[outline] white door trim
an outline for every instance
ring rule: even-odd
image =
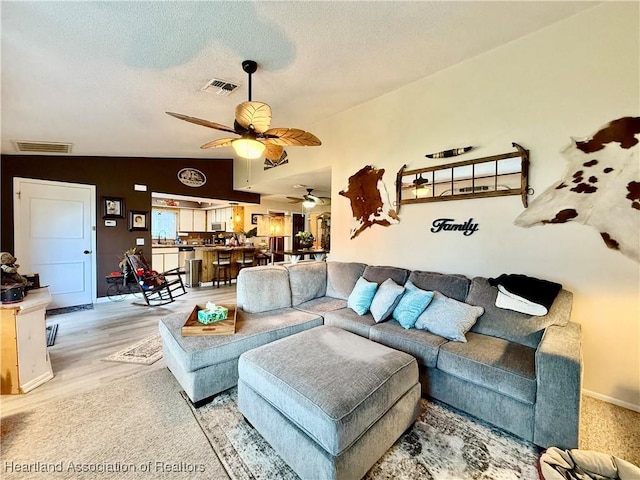
[[[96,247],[97,243],[96,234],[96,186],[94,185],[36,179],[20,177],[14,177],[13,181],[14,219],[14,256],[19,259],[22,253],[21,248],[25,243],[21,242],[22,220],[20,213],[20,185],[22,181],[51,186],[85,188],[90,191],[91,240],[91,262],[93,275],[91,277],[91,293],[92,303],[96,303],[97,297],[97,256]]]

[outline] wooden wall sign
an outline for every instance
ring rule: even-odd
[[[442,201],[516,195],[521,196],[523,205],[527,208],[528,183],[529,151],[517,144],[512,142],[517,151],[497,155],[413,170],[405,170],[406,164],[401,168],[396,177],[396,201],[398,213],[402,204],[437,202]]]

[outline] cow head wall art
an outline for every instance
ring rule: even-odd
[[[377,169],[369,165],[364,167],[349,178],[347,188],[338,193],[350,200],[353,217],[353,225],[350,232],[352,240],[364,230],[374,225],[388,226],[399,221],[397,213],[391,206],[386,188],[382,180],[385,169]]]
[[[530,207],[516,218],[515,224],[523,227],[562,223],[574,221],[589,225],[597,229],[607,247],[620,251],[624,255],[640,263],[640,117],[625,117],[610,122],[590,137],[580,140],[573,139],[572,143],[561,152],[568,162],[568,168],[564,177],[546,190],[531,203]]]

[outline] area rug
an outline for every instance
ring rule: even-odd
[[[82,393],[70,394],[66,397],[43,404],[33,409],[2,417],[0,424],[0,478],[6,480],[227,480],[227,476],[201,429],[180,395],[180,386],[166,367],[142,371]]]
[[[103,360],[108,361],[139,364],[150,365],[162,358],[162,341],[159,334],[154,334],[122,350],[111,355]]]
[[[94,310],[94,304],[84,304],[82,305],[78,305],[74,306],[51,309],[46,310],[46,317],[51,316],[70,313],[78,311],[87,310]]]
[[[47,341],[47,347],[52,346],[55,344],[56,334],[57,336],[58,324],[54,324],[47,325],[46,329]]]
[[[364,478],[368,480],[407,479],[444,480],[463,479],[494,480],[538,479],[537,464],[539,451],[537,447],[441,403],[422,399],[421,414],[411,430],[405,433],[383,457],[374,465]],[[213,401],[196,409],[183,392],[185,399],[228,474],[233,480],[256,479],[269,479],[298,480],[297,476],[253,427],[243,419],[236,406],[237,389],[233,388],[215,397]]]

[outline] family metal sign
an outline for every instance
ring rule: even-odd
[[[455,223],[455,219],[447,218],[439,218],[432,221],[432,226],[430,230],[433,233],[438,233],[444,231],[458,231],[463,232],[463,235],[468,236],[472,235],[474,232],[478,231],[479,223],[474,223],[472,218],[463,223]]]

